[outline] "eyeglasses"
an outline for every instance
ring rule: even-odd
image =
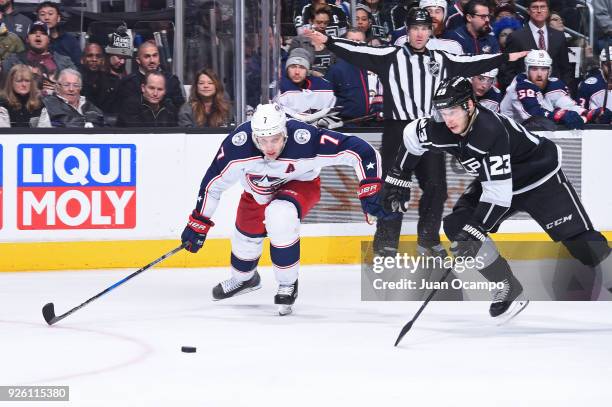
[[[73,83],[59,83],[59,85],[63,88],[68,89],[72,88],[73,89],[81,89],[82,85],[81,84]]]
[[[472,16],[479,17],[484,20],[489,20],[493,17],[491,15],[487,14],[471,14]]]

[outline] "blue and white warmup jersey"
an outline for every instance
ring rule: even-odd
[[[500,105],[502,100],[502,93],[496,86],[492,86],[482,97],[478,98],[478,101],[481,105],[494,112],[499,113],[500,109]]]
[[[595,71],[579,84],[578,93],[579,103],[585,108],[591,110],[602,107],[604,102],[605,90],[607,87],[607,83],[603,76],[603,72],[599,69]],[[608,90],[607,110],[608,109],[612,110],[612,90]]]
[[[309,181],[317,178],[322,167],[337,165],[348,165],[354,167],[358,179],[381,177],[380,158],[378,152],[367,142],[363,139],[326,129],[321,129],[290,118],[287,122],[288,139],[280,157],[274,160],[267,160],[253,142],[250,122],[245,122],[238,127],[225,139],[202,180],[196,206],[196,210],[201,214],[210,218],[215,211],[222,193],[235,183],[240,182],[245,191],[251,194],[258,204],[267,204],[272,200],[278,188],[289,181]]]
[[[327,108],[334,107],[336,102],[332,84],[323,78],[315,77],[307,77],[305,83],[301,87],[292,82],[288,77],[284,76],[281,80],[280,93],[276,100],[290,116],[304,113],[309,114]]]
[[[557,108],[576,111],[577,113],[581,114],[586,110],[578,105],[576,101],[571,98],[568,88],[562,80],[554,77],[549,77],[547,87],[542,90],[535,84],[527,79],[527,75],[524,72],[516,76],[508,88],[501,104],[501,113],[519,122],[523,122],[533,116],[539,116],[553,119],[554,111]]]

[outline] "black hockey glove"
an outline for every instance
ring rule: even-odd
[[[385,183],[382,190],[382,195],[383,209],[388,212],[407,212],[410,199],[410,189],[412,186],[411,177],[404,174],[397,168],[392,168],[387,174],[385,178]]]
[[[186,243],[186,249],[195,254],[203,245],[207,235],[208,231],[215,224],[210,219],[199,214],[194,210],[190,216],[187,225],[181,235],[181,239],[184,244]]]
[[[481,247],[488,235],[482,226],[478,224],[469,222],[463,228],[456,236],[450,247],[450,250],[454,257],[468,257],[475,258]]]

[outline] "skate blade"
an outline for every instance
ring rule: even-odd
[[[507,311],[503,314],[496,318],[497,325],[500,326],[505,325],[513,319],[526,308],[529,303],[529,300],[515,300]]]
[[[280,316],[284,316],[288,315],[292,313],[292,306],[290,305],[279,305],[278,310],[278,312]]]
[[[216,298],[212,297],[213,301],[219,301],[224,300],[248,293],[259,289],[261,288],[261,285],[256,285],[258,286],[251,287],[241,291],[229,297],[223,298]]]

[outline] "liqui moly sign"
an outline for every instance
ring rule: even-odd
[[[132,144],[20,144],[18,148],[18,171],[17,196],[18,228],[23,230],[60,229],[121,229],[134,228],[136,224],[136,146]]]

